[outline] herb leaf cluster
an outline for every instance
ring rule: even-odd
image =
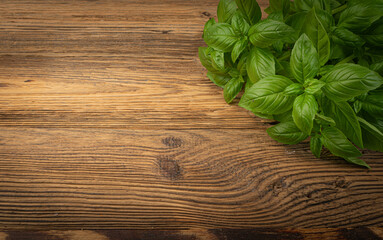
[[[348,162],[370,168],[361,158],[362,154],[359,149],[368,149],[383,152],[383,0],[269,0],[269,6],[265,11],[268,15],[266,19],[261,20],[262,12],[256,0],[221,0],[218,5],[217,14],[218,22],[213,18],[206,22],[203,32],[203,38],[208,46],[199,48],[199,56],[202,64],[208,71],[207,76],[216,85],[223,88],[224,100],[231,104],[235,98],[241,96],[238,105],[254,113],[258,117],[275,120],[279,123],[267,129],[267,133],[275,140],[285,144],[296,144],[309,138],[311,152],[319,158],[324,147],[334,155],[343,158]]]

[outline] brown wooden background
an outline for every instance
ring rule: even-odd
[[[366,151],[364,159],[373,169],[368,170],[348,165],[342,160],[326,155],[321,159],[314,159],[306,142],[291,147],[270,140],[265,131],[270,125],[269,121],[253,117],[251,113],[235,105],[228,105],[223,101],[222,90],[208,80],[205,69],[199,64],[197,48],[204,45],[201,36],[204,22],[215,15],[218,0],[45,0],[0,0],[0,228],[5,231],[15,230],[82,229],[185,229],[240,228],[307,228],[312,229],[370,227],[362,228],[373,236],[382,235],[383,219],[383,154]],[[3,232],[1,236],[25,236],[19,232]],[[196,239],[214,239],[198,236],[199,231],[189,230]],[[266,7],[266,1],[261,1],[262,8]]]

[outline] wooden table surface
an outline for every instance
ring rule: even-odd
[[[249,112],[235,105],[226,105],[220,88],[215,86],[206,76],[206,71],[199,62],[197,48],[204,45],[201,35],[205,21],[216,15],[217,0],[0,0],[0,228],[5,236],[12,230],[137,229],[300,228],[310,229],[370,227],[366,230],[375,236],[382,235],[383,219],[383,154],[366,151],[363,159],[371,166],[371,170],[355,167],[327,154],[321,159],[315,159],[310,152],[307,142],[292,146],[282,145],[272,140],[265,132],[272,122],[255,117]],[[261,6],[265,7],[267,1],[262,1]]]

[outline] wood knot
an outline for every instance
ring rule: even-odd
[[[349,184],[344,177],[338,177],[333,183],[333,185],[337,188],[347,188]]]
[[[208,12],[202,12],[203,15],[209,17],[212,15]]]
[[[158,164],[160,172],[162,175],[172,180],[176,180],[181,178],[182,177],[182,173],[181,168],[176,160],[170,158],[166,156],[160,156],[162,157],[158,157]]]
[[[176,148],[181,147],[182,143],[182,139],[174,137],[170,136],[172,137],[169,137],[162,139],[162,143],[167,146],[171,148]]]
[[[34,80],[25,80],[27,81],[23,81],[26,82],[32,82]]]

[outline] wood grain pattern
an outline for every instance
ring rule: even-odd
[[[39,240],[43,239],[62,240],[152,240],[221,240],[275,240],[326,240],[378,240],[383,239],[383,228],[372,228],[362,227],[364,228],[342,229],[283,229],[278,230],[274,229],[217,229],[211,230],[193,229],[173,231],[155,230],[99,230],[95,231],[85,230],[78,230],[60,231],[56,230],[44,231],[12,231],[0,232],[0,240]]]
[[[223,100],[222,91],[208,80],[197,56],[197,48],[203,44],[201,37],[204,22],[214,15],[218,1],[146,0],[92,0],[62,1],[3,0],[0,5],[0,227],[4,231],[2,236],[22,236],[15,230],[84,229],[178,229],[194,233],[188,238],[173,239],[229,239],[237,233],[226,230],[205,230],[215,228],[274,228],[279,227],[318,228],[383,227],[383,154],[366,151],[364,158],[373,169],[367,170],[349,165],[325,152],[323,159],[314,159],[306,142],[291,147],[270,140],[265,131],[273,123],[254,117],[248,112],[234,105],[227,105]],[[57,239],[74,239],[68,232],[57,235]],[[196,228],[204,229],[207,237],[196,235]],[[311,231],[312,236],[325,236],[326,232]],[[310,230],[299,230],[299,236],[308,236]],[[340,230],[333,234],[329,229],[328,237],[340,236]],[[372,236],[381,236],[379,228],[374,229]]]

